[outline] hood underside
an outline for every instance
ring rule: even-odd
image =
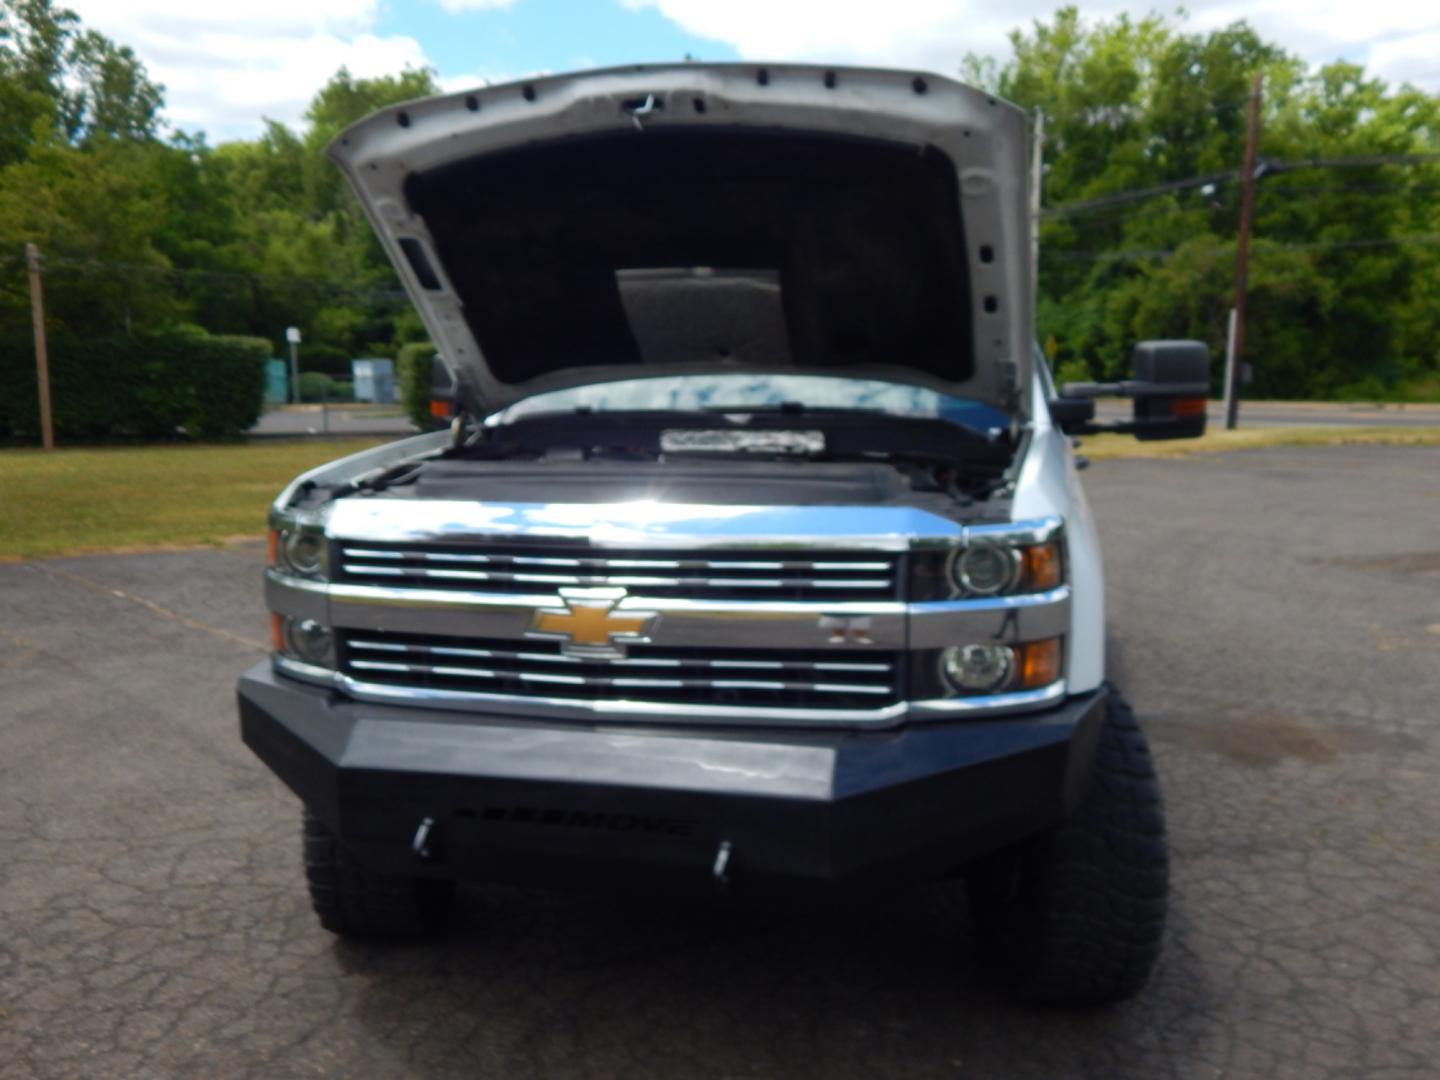
[[[474,412],[495,410],[538,391],[611,379],[680,372],[798,372],[862,376],[922,384],[1019,414],[1032,362],[1023,113],[938,76],[840,69],[689,65],[618,69],[491,88],[389,108],[350,128],[331,146]]]

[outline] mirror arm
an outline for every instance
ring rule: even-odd
[[[1066,383],[1060,389],[1060,397],[1065,398],[1084,399],[1110,396],[1130,398],[1143,397],[1173,397],[1177,398],[1208,397],[1210,390],[1208,382],[1182,383],[1161,383],[1128,380],[1114,383]]]

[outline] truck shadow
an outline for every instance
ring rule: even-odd
[[[338,966],[361,985],[354,1006],[377,1055],[414,1075],[676,1076],[826,1075],[1064,1075],[1073,1071],[1080,1052],[1090,1069],[1123,1062],[1124,1046],[1153,1032],[1157,1008],[1173,1014],[1167,986],[1198,992],[1193,972],[1166,970],[1143,998],[1115,1009],[1083,1012],[1025,1009],[994,994],[974,960],[974,938],[960,885],[944,882],[886,901],[813,910],[766,911],[491,887],[462,893],[454,928],[441,940],[422,944],[336,944]],[[1171,960],[1189,968],[1186,951],[1171,949]]]

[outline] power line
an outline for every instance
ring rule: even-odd
[[[1062,217],[1140,200],[1174,192],[1234,180],[1238,175],[1238,171],[1230,170],[1181,179],[1161,184],[1065,204],[1040,211],[1042,218]]]
[[[1440,191],[1440,184],[1410,183],[1388,183],[1382,184],[1284,185],[1261,186],[1255,191],[1258,197],[1279,196],[1292,197],[1297,194],[1381,194],[1397,192],[1420,194]],[[1189,206],[1164,206],[1141,210],[1117,209],[1107,213],[1084,216],[1084,220],[1067,222],[1070,228],[1105,227],[1117,221],[1127,222],[1152,218],[1202,213],[1213,213],[1233,209],[1213,202]]]
[[[1155,197],[1164,194],[1235,181],[1240,178],[1239,170],[1228,170],[1179,179],[1165,183],[1063,204],[1042,210],[1041,218],[1063,217]],[[1330,158],[1316,157],[1297,159],[1262,159],[1257,167],[1260,175],[1324,168],[1373,167],[1388,165],[1420,165],[1440,162],[1440,153],[1417,153]]]
[[[1416,153],[1329,158],[1316,157],[1286,161],[1264,160],[1261,165],[1269,171],[1291,171],[1300,169],[1323,168],[1367,167],[1386,165],[1413,165],[1433,163],[1440,160],[1440,153]]]
[[[408,295],[400,288],[347,286],[321,277],[260,272],[210,270],[198,268],[182,268],[53,255],[45,257],[43,264],[47,273],[62,274],[110,273],[143,274],[176,280],[180,282],[247,285],[264,284],[304,288],[339,298],[380,302],[408,303]]]
[[[1263,242],[1252,251],[1252,256],[1262,256],[1269,252],[1393,247],[1398,246],[1440,246],[1440,234],[1413,234],[1399,237],[1367,238],[1339,241],[1287,242]],[[1139,261],[1145,259],[1162,259],[1175,255],[1178,249],[1133,249],[1110,252],[1053,252],[1048,257],[1058,261],[1091,262]],[[1217,244],[1216,249],[1223,250],[1231,245]]]

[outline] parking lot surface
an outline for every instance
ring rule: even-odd
[[[299,805],[238,741],[233,679],[265,654],[259,546],[0,565],[0,1077],[187,1076],[661,1076],[1292,1077],[1436,1075],[1440,1056],[1440,450],[1349,447],[1099,463],[1085,474],[1107,554],[1112,668],[1151,735],[1167,796],[1174,861],[1172,917],[1162,967],[1141,998],[1105,1012],[1029,1011],[994,996],[974,970],[972,934],[955,889],[936,886],[862,912],[740,914],[499,888],[468,892],[450,936],[426,945],[348,945],[321,931],[308,910],[298,858]]]

